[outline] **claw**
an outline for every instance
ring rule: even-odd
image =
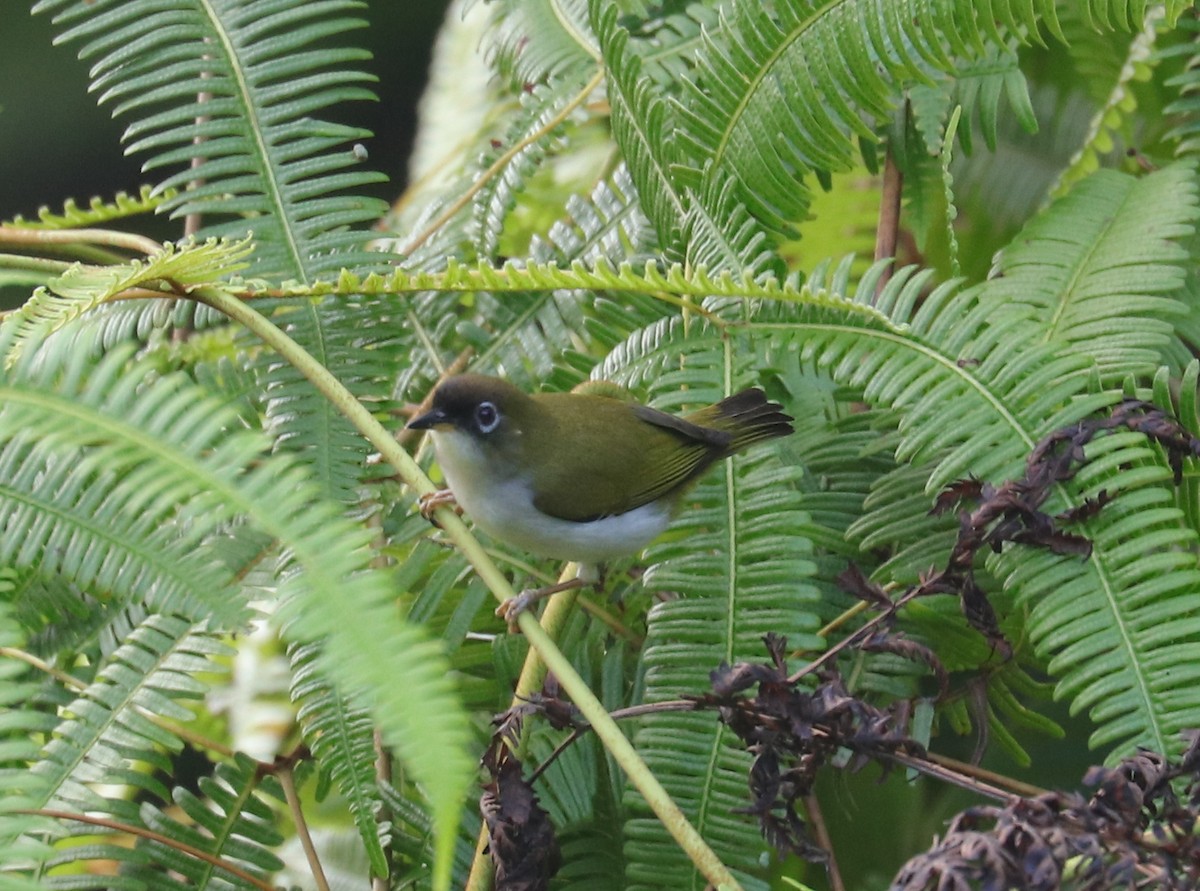
[[[556,593],[585,586],[585,582],[577,577],[538,589],[525,589],[515,596],[505,601],[495,610],[495,614],[506,621],[510,633],[518,632],[517,620],[521,613],[525,612],[538,601]]]
[[[442,489],[423,494],[418,497],[417,504],[421,516],[435,526],[441,528],[435,517],[435,512],[438,508],[452,505],[457,514],[462,515],[462,509],[457,503],[453,493],[448,489]]]
[[[542,591],[538,589],[524,589],[517,595],[505,601],[496,608],[495,615],[506,622],[509,633],[517,633],[519,629],[517,624],[520,614],[531,608],[541,598]]]

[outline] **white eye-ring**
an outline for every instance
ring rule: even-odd
[[[500,421],[500,415],[494,404],[488,401],[479,404],[475,412],[475,416],[476,424],[481,433],[488,434],[495,430]]]

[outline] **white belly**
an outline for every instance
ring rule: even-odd
[[[432,431],[439,463],[456,500],[475,523],[492,537],[537,555],[588,564],[600,563],[617,557],[635,554],[667,528],[671,518],[670,504],[655,501],[621,514],[584,522],[565,520],[546,515],[533,506],[531,486],[521,477],[502,478],[487,472],[487,462],[479,452],[479,446],[468,436],[457,431]]]

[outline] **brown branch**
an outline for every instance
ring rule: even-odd
[[[819,802],[813,793],[804,796],[804,805],[809,822],[813,829],[815,840],[818,846],[828,854],[827,866],[829,883],[831,891],[847,891],[837,863],[837,860]]]
[[[876,286],[876,297],[881,293],[893,274],[898,240],[903,176],[895,161],[890,145],[886,154],[874,256],[875,262],[889,257],[894,261],[882,273]]]
[[[274,772],[283,789],[291,817],[296,828],[297,836],[303,849],[318,891],[331,891],[305,819],[302,806],[296,788],[294,774],[294,759],[287,758],[276,763]]]

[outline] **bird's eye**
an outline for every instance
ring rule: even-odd
[[[484,401],[476,408],[475,417],[477,426],[480,431],[485,434],[490,433],[497,427],[500,419],[499,413],[493,403]]]

